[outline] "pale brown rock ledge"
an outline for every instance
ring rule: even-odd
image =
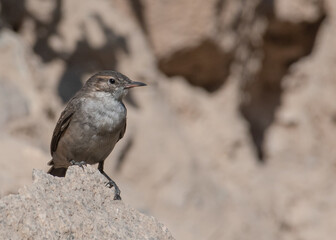
[[[34,181],[31,186],[20,189],[18,194],[6,196],[0,200],[0,239],[173,239],[168,229],[154,218],[142,214],[126,205],[121,201],[112,200],[114,191],[104,186],[105,178],[94,168],[89,166],[82,168],[75,166],[69,168],[65,178],[59,178],[51,176],[40,170],[33,170],[33,177]]]

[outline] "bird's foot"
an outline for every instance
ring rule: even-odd
[[[112,180],[109,180],[106,184],[106,186],[110,188],[114,187],[115,189],[114,201],[115,200],[121,200],[120,194],[121,192],[119,188],[116,183]]]
[[[71,165],[75,165],[81,167],[84,171],[84,166],[87,166],[87,163],[85,161],[77,162],[73,160],[71,160],[70,163]]]

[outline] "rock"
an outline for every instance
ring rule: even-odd
[[[28,103],[26,96],[21,92],[19,88],[15,86],[8,81],[4,81],[0,79],[0,108],[1,112],[0,119],[0,127],[4,125],[10,121],[12,121],[16,119],[25,117],[29,114]]]
[[[7,27],[11,27],[12,29],[16,31],[21,27],[23,19],[24,19],[25,11],[25,7],[24,0],[1,0],[0,3],[1,16],[0,19],[0,28],[1,30],[2,25],[6,25]]]
[[[43,6],[49,11],[42,11],[39,1],[29,0],[28,8],[29,16],[25,19],[25,23],[22,29],[22,35],[25,40],[31,47],[41,61],[49,65],[45,70],[45,76],[54,84],[45,86],[53,89],[55,94],[61,97],[63,103],[67,102],[75,93],[82,86],[82,82],[86,80],[92,74],[103,69],[118,69],[128,76],[132,77],[142,74],[142,69],[153,69],[154,65],[154,58],[149,54],[152,52],[141,31],[134,22],[133,22],[117,8],[115,2],[100,0],[98,2],[88,2],[84,4],[80,1],[76,0],[71,2],[65,1],[56,1],[52,3],[47,3]],[[78,8],[77,14],[73,14],[72,9]],[[142,58],[143,61],[133,60]],[[53,70],[52,76],[48,75]],[[35,7],[37,3],[40,7]]]
[[[246,67],[242,67],[240,75],[243,80],[241,83],[243,95],[240,108],[244,117],[249,123],[250,127],[250,131],[254,141],[260,161],[264,161],[264,138],[270,125],[274,122],[277,109],[281,104],[283,89],[283,80],[290,70],[292,64],[310,55],[314,47],[318,32],[325,17],[325,13],[321,1],[304,1],[310,3],[299,9],[303,11],[295,11],[293,5],[300,6],[302,1],[262,1],[259,11],[263,13],[255,19],[254,26],[258,26],[258,19],[264,19],[264,28],[260,28],[248,37],[250,41],[258,39],[257,44],[251,44],[249,51],[245,60],[248,66],[252,61],[254,66],[253,71]],[[313,9],[316,14],[310,15],[305,15],[308,9]],[[292,13],[284,18],[281,12]],[[283,8],[287,9],[285,12]]]
[[[296,22],[296,23],[301,22],[316,22],[325,11],[325,2],[321,0],[297,0],[293,1],[289,0],[275,0],[275,15],[280,19],[285,21]]]
[[[7,29],[3,29],[0,33],[0,50],[1,54],[0,63],[0,82],[2,91],[6,91],[6,95],[1,93],[3,99],[7,95],[12,95],[12,96],[3,101],[0,107],[6,107],[5,104],[13,104],[9,107],[18,108],[10,111],[21,111],[21,117],[30,114],[35,113],[41,106],[38,100],[38,95],[34,83],[34,74],[32,64],[34,57],[30,57],[30,52],[20,37],[15,33]],[[20,114],[16,112],[16,117],[18,118]]]
[[[45,151],[22,139],[16,138],[4,132],[0,138],[0,150],[1,154],[0,161],[0,197],[1,197],[10,193],[16,193],[19,188],[23,186],[31,183],[31,171],[33,168],[44,169],[46,170],[46,162],[50,158]]]
[[[336,33],[336,1],[324,1],[328,7],[327,12],[328,19],[323,22],[318,34],[312,53],[307,57],[295,63],[283,80],[283,89],[282,102],[275,116],[275,120],[266,135],[265,148],[268,165],[268,173],[272,175],[274,180],[273,189],[274,199],[278,199],[274,203],[275,214],[284,228],[280,234],[287,239],[295,239],[299,238],[308,240],[318,238],[328,239],[333,233],[336,222],[335,215],[336,190],[334,185],[335,177],[336,152],[334,144],[336,140],[336,129],[333,118],[336,109],[334,98],[336,90],[335,75],[335,61],[336,51],[332,46]],[[305,4],[304,9],[314,2],[318,8],[320,1],[304,1],[311,4]],[[293,1],[297,4],[303,1]]]
[[[116,239],[173,239],[167,228],[153,217],[146,216],[126,205],[121,201],[113,201],[113,190],[104,186],[105,178],[95,169],[89,166],[82,169],[79,166],[70,167],[65,178],[60,178],[54,177],[40,170],[33,170],[34,184],[19,190],[19,194],[6,196],[0,200],[0,235],[2,239]]]
[[[189,0],[164,2],[152,0],[140,1],[143,4],[144,20],[148,35],[158,61],[158,66],[160,70],[168,76],[182,76],[192,84],[201,87],[213,92],[222,86],[229,74],[230,66],[232,62],[236,45],[239,41],[239,37],[235,28],[236,21],[242,13],[241,1],[215,1]]]
[[[28,145],[34,144],[40,148],[48,149],[48,143],[44,145],[50,139],[52,130],[49,124],[50,116],[56,106],[59,106],[57,98],[54,94],[50,94],[50,90],[41,91],[43,85],[42,76],[40,73],[36,56],[32,54],[29,47],[17,33],[5,28],[0,31],[0,53],[1,51],[0,63],[0,127],[4,132],[17,137],[19,142],[24,138],[28,141]],[[31,170],[27,169],[29,175]]]
[[[331,132],[335,131],[332,117],[336,109],[334,105],[333,97],[336,90],[336,85],[334,79],[335,71],[334,62],[336,51],[329,46],[332,44],[332,39],[336,34],[334,21],[335,17],[331,14],[330,21],[323,22],[323,26],[319,32],[316,44],[311,55],[295,64],[283,80],[283,90],[282,103],[276,114],[276,119],[267,136],[267,144],[266,146],[267,154],[271,162],[275,164],[297,164],[301,166],[308,166],[312,164],[321,167],[329,164],[333,165],[335,161],[334,156],[335,149],[331,143],[336,140],[335,136]],[[331,1],[329,3],[330,11],[336,10],[336,4]],[[296,122],[293,124],[288,125],[288,122]],[[301,136],[300,141],[295,136]],[[280,159],[287,159],[285,162]]]

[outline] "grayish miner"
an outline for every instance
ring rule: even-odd
[[[120,190],[116,184],[103,170],[105,160],[111,152],[118,141],[124,136],[126,129],[126,117],[127,111],[125,106],[122,101],[123,97],[127,94],[129,89],[134,87],[145,86],[145,83],[132,81],[124,75],[115,71],[102,71],[92,76],[68,103],[65,109],[61,114],[53,133],[50,147],[52,159],[47,165],[53,165],[48,172],[53,176],[64,177],[69,166],[72,165],[99,164],[98,169],[108,180],[107,184],[110,188],[115,187],[115,193],[114,199],[120,200]]]

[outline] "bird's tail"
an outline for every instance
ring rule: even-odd
[[[67,169],[68,168],[56,168],[53,166],[49,169],[48,173],[54,176],[61,177],[65,177],[65,176]]]

